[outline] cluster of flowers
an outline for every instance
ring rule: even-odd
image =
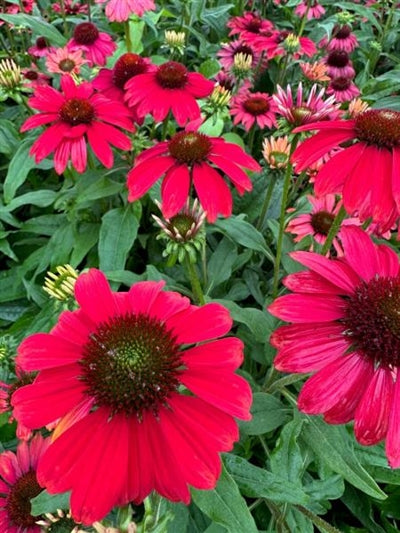
[[[202,132],[202,100],[229,106],[234,125],[242,125],[245,132],[281,127],[289,135],[265,139],[263,153],[269,167],[312,176],[316,198],[309,196],[313,212],[292,220],[287,227],[300,240],[308,231],[317,235],[316,243],[324,244],[334,221],[344,211],[348,215],[334,243],[336,257],[300,251],[291,256],[308,269],[288,276],[283,283],[293,293],[276,298],[268,312],[291,323],[276,330],[270,341],[278,351],[274,366],[284,372],[315,372],[301,391],[298,408],[309,414],[322,414],[328,423],[355,421],[355,437],[363,444],[374,444],[386,438],[388,460],[393,467],[400,466],[398,410],[400,354],[398,316],[400,301],[399,260],[389,246],[375,243],[359,224],[371,222],[368,231],[384,237],[398,222],[400,211],[400,112],[384,109],[368,109],[360,103],[352,103],[345,112],[340,105],[360,94],[352,82],[355,72],[348,55],[358,43],[347,25],[335,27],[331,40],[322,43],[329,55],[321,62],[301,65],[305,78],[316,82],[330,81],[327,89],[314,83],[310,89],[277,86],[275,95],[255,90],[258,78],[272,60],[315,56],[317,48],[313,40],[276,28],[273,23],[252,11],[227,23],[234,41],[223,45],[217,55],[223,68],[214,83],[176,60],[154,65],[150,58],[129,52],[119,55],[111,69],[104,66],[117,49],[113,39],[90,22],[77,23],[72,38],[64,48],[56,48],[40,37],[30,51],[33,57],[44,59],[49,74],[60,75],[60,90],[41,77],[27,103],[38,112],[24,121],[22,133],[46,125],[29,152],[38,163],[54,152],[54,170],[61,175],[70,164],[79,173],[86,172],[88,146],[107,169],[115,163],[112,146],[129,153],[132,149],[131,135],[147,121],[166,124],[173,119],[178,131],[141,152],[127,173],[128,201],[140,200],[162,176],[161,211],[168,221],[186,209],[193,189],[209,223],[232,214],[233,199],[226,177],[241,195],[253,188],[246,170],[259,172],[260,164],[236,144]],[[177,292],[163,291],[163,282],[139,282],[127,292],[113,292],[101,270],[91,269],[73,281],[78,309],[63,312],[52,332],[32,334],[18,347],[16,384],[3,384],[0,396],[2,410],[13,410],[20,439],[30,439],[34,430],[47,426],[54,432],[48,440],[37,435],[19,446],[16,455],[9,451],[0,455],[1,492],[0,523],[11,532],[40,530],[30,513],[29,500],[44,488],[51,493],[71,491],[72,518],[87,525],[101,519],[116,505],[142,501],[152,490],[173,501],[190,502],[189,486],[205,489],[214,488],[221,470],[220,452],[231,450],[239,435],[235,418],[250,419],[251,391],[247,381],[235,373],[243,360],[243,344],[237,337],[225,337],[233,324],[227,308],[213,302],[198,307]],[[139,15],[156,8],[152,0],[131,2],[109,0],[105,13],[111,21],[125,21],[132,12]],[[323,7],[309,2],[296,8],[301,16],[321,16]],[[102,67],[91,81],[76,82],[83,65]],[[315,129],[317,133],[296,146],[301,134]],[[79,9],[65,2],[64,9]]]

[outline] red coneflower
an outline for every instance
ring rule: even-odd
[[[134,201],[142,197],[162,175],[165,175],[161,189],[163,217],[170,218],[179,212],[184,205],[189,195],[191,182],[193,185],[201,205],[207,213],[207,218],[210,222],[214,222],[219,214],[230,216],[232,212],[232,196],[228,186],[214,166],[221,170],[233,183],[240,195],[252,189],[252,183],[242,167],[258,172],[261,168],[255,160],[244,152],[239,146],[228,142],[221,138],[210,137],[196,131],[183,131],[177,133],[168,141],[159,143],[143,152],[137,157],[135,165],[128,174],[129,201]]]
[[[271,96],[266,93],[258,92],[251,93],[246,87],[245,89],[240,91],[236,96],[232,98],[230,105],[230,114],[234,117],[233,122],[235,125],[242,124],[247,132],[256,123],[260,129],[276,127],[276,105]]]
[[[330,259],[311,252],[293,252],[291,257],[309,269],[288,276],[284,283],[293,293],[278,298],[268,309],[273,315],[293,323],[279,328],[272,334],[271,343],[279,350],[274,365],[277,369],[286,372],[304,373],[315,372],[302,388],[298,401],[299,410],[310,414],[323,414],[326,422],[334,424],[345,423],[355,419],[354,429],[357,440],[364,445],[373,445],[386,438],[386,453],[391,467],[400,467],[400,434],[399,415],[400,384],[399,373],[400,360],[399,317],[400,291],[399,260],[395,252],[387,245],[376,245],[364,231],[354,226],[342,228],[340,236],[345,255],[339,259]]]
[[[131,148],[131,140],[114,126],[122,127],[129,131],[134,131],[129,115],[129,111],[123,104],[109,99],[100,94],[94,94],[94,89],[91,83],[85,81],[77,86],[70,75],[64,75],[61,79],[61,92],[49,86],[37,87],[34,96],[29,99],[29,105],[41,112],[27,119],[21,128],[22,132],[47,124],[52,123],[50,127],[44,131],[34,143],[30,151],[30,155],[35,157],[36,164],[54,151],[55,170],[59,175],[64,171],[70,158],[75,169],[79,172],[85,172],[87,159],[86,137],[93,151],[105,167],[110,168],[113,163],[113,155],[110,144],[126,151]]]
[[[153,489],[172,501],[190,502],[189,485],[203,489],[214,489],[221,470],[220,452],[231,450],[239,432],[234,417],[246,420],[250,418],[251,390],[246,380],[234,373],[243,361],[243,343],[235,337],[220,338],[230,330],[232,323],[229,313],[223,306],[212,302],[201,307],[190,304],[189,299],[175,292],[163,291],[164,282],[138,282],[125,293],[112,292],[102,271],[92,269],[80,275],[75,284],[75,296],[80,308],[74,311],[64,311],[51,332],[34,334],[23,341],[18,350],[18,363],[26,370],[38,370],[39,374],[34,383],[18,390],[12,397],[15,417],[34,429],[62,416],[51,444],[39,463],[38,480],[51,494],[71,490],[71,511],[75,520],[88,524],[103,518],[115,506],[132,502],[140,503]]]

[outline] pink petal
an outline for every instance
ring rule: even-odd
[[[374,186],[374,178],[371,171],[373,167],[374,158],[376,149],[372,146],[367,146],[350,173],[347,178],[343,188],[343,204],[347,212],[352,215],[357,211],[363,220],[372,214],[371,192]]]
[[[246,191],[252,191],[252,183],[250,179],[247,175],[241,168],[231,161],[223,157],[211,154],[208,158],[209,161],[213,163],[225,173],[231,180],[240,194],[242,194]]]
[[[306,382],[301,391],[298,400],[298,408],[308,414],[326,414],[326,420],[331,423],[342,423],[351,419],[354,414],[355,409],[361,398],[373,375],[374,369],[371,361],[356,353],[344,357],[340,357],[320,370]]]
[[[104,274],[99,270],[92,268],[88,272],[80,275],[75,284],[75,296],[78,303],[89,318],[95,323],[105,322],[118,313],[118,307],[114,295]]]
[[[200,202],[207,214],[207,220],[214,223],[219,213],[227,217],[232,214],[232,198],[230,190],[228,186],[215,169],[205,163],[198,163],[193,166],[193,183]]]
[[[344,309],[345,301],[340,297],[335,295],[321,294],[323,295],[303,294],[288,294],[278,298],[268,307],[268,311],[273,315],[283,320],[298,323],[323,322],[331,321],[343,318],[344,314]]]
[[[397,370],[393,394],[392,403],[389,416],[389,424],[386,439],[386,453],[389,464],[392,468],[396,468],[400,467],[400,385],[399,374]]]
[[[180,344],[187,344],[200,342],[202,341],[215,339],[227,333],[232,326],[232,320],[229,311],[221,305],[216,303],[210,303],[200,307],[192,306],[166,320],[166,327],[172,331],[177,338],[176,342]]]
[[[190,176],[188,168],[186,165],[177,165],[169,169],[163,181],[161,190],[162,204],[162,210],[164,218],[170,218],[177,214],[184,205],[189,195],[190,183]]]
[[[355,424],[354,429],[357,440],[364,445],[373,445],[385,438],[388,429],[390,410],[393,402],[394,384],[392,373],[388,368],[380,367],[376,370],[357,408],[355,415]]]
[[[220,156],[230,161],[234,164],[242,166],[251,170],[259,172],[261,168],[259,164],[239,146],[235,144],[227,142],[222,139],[217,139],[213,138],[212,141],[212,146],[211,155]]]
[[[345,255],[346,261],[357,274],[365,281],[369,281],[377,275],[381,274],[385,275],[385,272],[380,272],[380,267],[377,247],[366,233],[362,229],[355,226],[344,226],[340,232],[340,236]]]
[[[194,369],[198,368],[200,369],[210,366],[215,368],[221,366],[228,370],[235,370],[243,363],[243,342],[237,338],[224,338],[194,347],[183,352],[182,361],[187,368]]]
[[[74,311],[63,311],[59,317],[58,322],[51,332],[52,335],[62,338],[62,339],[78,345],[82,345],[86,343],[91,332],[92,333],[96,326],[80,308]]]
[[[194,97],[184,90],[176,91],[175,97],[171,101],[171,110],[174,117],[179,126],[183,127],[188,120],[194,120],[200,117],[200,109]]]
[[[129,201],[134,201],[140,198],[153,186],[155,182],[175,164],[175,158],[168,156],[161,156],[149,159],[133,167],[128,173],[127,185],[129,190]]]
[[[18,348],[18,365],[27,372],[69,364],[78,361],[81,357],[80,347],[73,343],[51,334],[42,333],[38,333],[29,336],[22,342]]]
[[[165,285],[165,281],[154,282],[156,281],[146,281],[142,282],[138,282],[132,286],[128,293],[128,298],[130,311],[135,314],[151,314],[151,311],[153,304]]]
[[[285,287],[294,292],[300,293],[319,294],[323,293],[330,294],[345,294],[345,291],[344,291],[328,281],[321,276],[312,271],[300,271],[287,276],[282,280]]]
[[[393,196],[397,206],[397,211],[400,212],[400,147],[394,147],[392,150],[392,190]]]
[[[323,197],[327,194],[334,193],[340,194],[342,192],[344,183],[362,155],[365,145],[358,143],[348,147],[336,154],[326,162],[316,176],[314,187],[316,195]]]

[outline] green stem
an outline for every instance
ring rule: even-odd
[[[276,181],[276,176],[272,175],[270,180],[268,186],[262,207],[259,219],[257,224],[256,229],[259,230],[262,228],[264,221],[272,196]]]
[[[302,35],[304,31],[307,20],[307,16],[310,8],[311,2],[311,0],[307,0],[307,7],[303,17],[302,18],[301,23],[297,36],[300,38]]]
[[[193,296],[196,303],[200,305],[205,305],[205,300],[198,275],[195,265],[191,262],[188,254],[186,254],[185,263],[186,269],[188,274],[192,289]]]
[[[170,115],[170,111],[164,120],[162,127],[161,141],[165,141],[168,131],[168,127]]]
[[[248,144],[249,152],[252,153],[254,143],[256,127],[256,123],[255,121],[251,128],[248,137]]]
[[[286,54],[284,58],[283,64],[278,77],[277,84],[278,85],[282,86],[283,82],[285,78],[287,68],[289,60],[289,56],[291,56],[291,54]]]
[[[313,524],[323,533],[341,533],[341,531],[336,528],[308,509],[300,505],[296,505],[296,508],[303,514],[312,521]]]
[[[279,278],[279,273],[281,261],[283,238],[285,223],[285,219],[288,196],[289,189],[292,176],[293,165],[290,163],[290,159],[297,145],[299,138],[298,134],[296,134],[292,142],[289,157],[288,165],[287,165],[284,179],[279,222],[279,229],[277,243],[277,247],[274,268],[274,275],[272,293],[272,297],[275,298],[278,292]]]
[[[340,226],[346,215],[346,210],[342,205],[333,222],[321,251],[321,255],[326,255],[328,251],[329,251],[333,241],[337,234],[339,230]]]
[[[128,20],[124,22],[125,40],[127,51],[128,52],[130,53],[132,50],[132,44],[130,34],[129,20]]]

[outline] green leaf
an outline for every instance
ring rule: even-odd
[[[232,454],[224,454],[224,460],[225,466],[236,482],[244,495],[251,498],[265,498],[277,502],[297,504],[308,504],[309,498],[299,485],[293,484],[283,477],[253,465],[243,458]]]
[[[234,241],[248,248],[263,253],[273,264],[274,260],[274,257],[271,251],[267,245],[262,234],[254,228],[255,227],[239,216],[233,216],[226,219],[219,219],[215,222],[214,226]]]
[[[0,119],[0,153],[11,155],[14,151],[19,142],[18,134],[16,129],[13,123],[9,120],[4,119]]]
[[[12,211],[22,206],[27,205],[34,205],[40,207],[46,207],[50,205],[55,201],[56,195],[55,191],[43,189],[27,193],[15,198],[10,202],[6,208],[8,211]]]
[[[207,78],[211,78],[215,76],[221,69],[221,67],[219,63],[216,59],[212,58],[209,58],[202,63],[199,68],[199,72],[202,74]]]
[[[207,265],[207,269],[209,281],[209,286],[207,291],[210,291],[231,277],[232,273],[232,269],[238,255],[237,253],[235,244],[228,238],[223,238],[210,258]]]
[[[139,225],[140,211],[140,202],[133,205],[131,204],[125,207],[116,208],[105,214],[102,218],[102,223],[100,229],[98,250],[99,254],[99,268],[104,271],[113,270],[124,270],[128,254],[136,238]]]
[[[37,496],[31,500],[31,514],[34,516],[38,516],[42,514],[55,512],[59,509],[69,510],[70,505],[70,492],[52,495],[45,490]]]
[[[85,187],[81,187],[77,195],[76,200],[76,204],[78,205],[96,200],[120,193],[124,187],[121,183],[115,182],[103,176],[101,177],[96,178],[95,181],[89,185]]]
[[[276,474],[284,477],[291,482],[301,486],[301,482],[304,472],[304,461],[298,441],[303,425],[304,421],[301,417],[297,417],[284,426],[271,457],[270,463],[272,472]]]
[[[0,19],[15,25],[27,28],[35,33],[39,36],[45,37],[49,40],[51,45],[56,45],[60,47],[64,46],[66,42],[66,38],[51,24],[45,21],[41,18],[20,13],[18,14],[0,14]]]
[[[204,491],[192,489],[193,502],[214,522],[225,527],[229,533],[258,533],[257,527],[245,501],[239,491],[237,484],[223,466],[221,475],[215,490]]]
[[[71,256],[69,261],[71,265],[75,267],[80,264],[80,263],[91,249],[95,246],[98,240],[99,234],[99,230],[100,226],[96,223],[83,223],[79,226],[78,231],[74,232],[74,245]]]
[[[7,174],[4,183],[4,202],[7,204],[13,199],[19,186],[22,185],[27,177],[30,170],[35,167],[34,159],[29,156],[29,152],[33,142],[29,139],[27,139],[21,143],[10,162]]]
[[[26,296],[24,288],[17,269],[13,268],[6,271],[0,271],[0,302],[7,302],[15,300],[22,298]]]
[[[361,465],[357,459],[353,450],[350,446],[350,440],[345,428],[341,426],[334,426],[324,423],[322,419],[315,417],[306,417],[306,421],[302,433],[302,438],[314,452],[318,459],[327,465],[334,471],[342,475],[347,481],[367,494],[373,497],[381,500],[387,498],[386,494],[382,491],[373,479]]]
[[[241,430],[248,435],[260,435],[271,431],[284,424],[287,420],[287,409],[285,409],[283,404],[275,397],[270,394],[259,392],[253,393],[253,401],[251,409],[252,419],[249,421],[244,422],[240,421],[239,426]]]

